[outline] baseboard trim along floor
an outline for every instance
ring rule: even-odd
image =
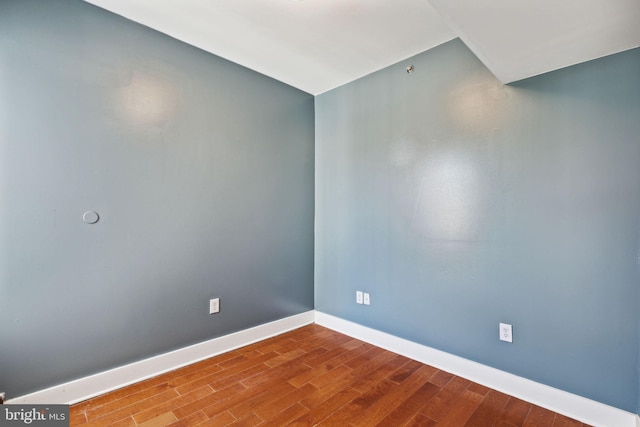
[[[322,326],[451,373],[585,423],[598,427],[640,427],[640,416],[570,393],[557,389],[444,352],[333,316],[317,311],[309,311],[183,348],[137,362],[65,383],[6,401],[7,404],[73,404],[173,370],[283,333],[315,322]]]
[[[410,341],[330,315],[316,311],[316,323],[333,330],[429,365],[515,397],[596,427],[640,427],[637,423],[639,417],[635,414],[539,383],[429,347]]]
[[[59,385],[6,401],[7,404],[73,404],[179,368],[283,333],[309,324],[314,323],[314,310],[271,322],[183,348],[116,368]]]

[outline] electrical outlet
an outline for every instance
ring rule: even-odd
[[[356,291],[356,303],[359,304],[363,304],[363,292],[361,291]]]
[[[370,305],[370,294],[368,293],[364,293],[364,296],[363,301],[364,305]]]
[[[512,329],[512,325],[503,323],[499,323],[499,336],[501,341],[512,343],[513,341]]]
[[[215,299],[210,299],[210,304],[209,308],[210,314],[214,314],[219,313],[220,309],[220,299],[218,298],[213,298]]]

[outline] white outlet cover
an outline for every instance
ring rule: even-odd
[[[363,292],[361,291],[356,291],[356,303],[359,304],[363,304]]]
[[[210,299],[210,306],[209,308],[210,314],[214,314],[219,313],[220,309],[220,305],[219,298],[213,298],[215,299]]]
[[[499,323],[499,337],[501,341],[503,341],[511,343],[513,342],[512,325],[503,323]]]
[[[364,293],[364,299],[363,301],[365,305],[370,305],[370,294],[368,293]]]

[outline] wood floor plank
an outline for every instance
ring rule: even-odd
[[[283,411],[271,420],[267,420],[260,426],[267,427],[280,427],[286,425],[308,425],[305,423],[294,423],[293,421],[310,411],[303,406],[298,403],[296,403]]]
[[[396,355],[389,352],[382,352],[361,364],[353,366],[349,364],[345,364],[345,366],[350,366],[354,369],[351,374],[353,382],[349,386],[359,389],[366,389],[376,384],[386,377],[390,373],[387,370],[394,359]],[[398,368],[399,367],[395,367],[394,370]]]
[[[574,420],[560,414],[556,414],[555,417],[554,424],[553,422],[553,427],[582,427],[582,423],[576,420]]]
[[[307,360],[305,363],[310,367],[317,368],[324,363],[328,362],[330,360],[343,354],[348,354],[349,350],[341,347],[337,347],[329,350],[325,349],[325,352]],[[342,364],[341,362],[337,364]]]
[[[187,427],[194,426],[203,422],[207,420],[208,418],[202,411],[198,411],[191,414],[172,423],[167,425],[167,427]]]
[[[85,412],[87,419],[91,421],[120,409],[147,399],[148,398],[155,396],[163,392],[172,390],[167,383],[163,383],[156,386],[138,391],[131,394],[125,395],[110,402],[105,402],[101,405],[89,408]]]
[[[429,381],[436,385],[443,387],[447,385],[447,384],[456,376],[448,372],[440,370],[440,371],[436,373],[432,379]]]
[[[451,408],[447,411],[438,424],[439,427],[457,427],[464,426],[473,413],[483,400],[483,396],[467,389]]]
[[[233,415],[238,419],[242,418],[244,414],[252,411],[255,406],[269,404],[287,395],[296,390],[296,388],[287,383],[276,379],[276,380],[263,383],[265,386],[260,393],[248,388],[247,397],[237,404],[228,409]]]
[[[429,427],[436,426],[437,422],[424,415],[420,413],[413,417],[410,421],[404,424],[403,427]]]
[[[164,384],[168,384],[175,378],[179,378],[191,371],[199,371],[211,363],[211,359],[174,370],[159,376],[148,379],[94,398],[88,400],[74,405],[74,407],[80,410],[87,410],[90,408],[96,408],[105,404],[109,404],[121,398],[125,398],[134,394],[139,393],[154,387],[160,386]]]
[[[390,413],[400,404],[415,392],[433,376],[437,369],[427,365],[423,365],[405,380],[375,402],[358,420],[358,422],[368,426],[375,425],[383,419]]]
[[[70,410],[70,426],[148,427],[226,426],[244,427],[263,426],[369,426],[512,427],[588,427],[576,421],[438,369],[317,325],[308,326],[216,356],[72,406]]]
[[[274,366],[260,375],[255,375],[244,380],[241,382],[247,387],[252,387],[257,385],[262,382],[275,379],[278,379],[282,381],[286,381],[292,378],[313,370],[304,364],[304,355]]]
[[[197,389],[190,393],[184,395],[180,395],[175,398],[167,400],[146,410],[133,414],[133,417],[137,424],[141,424],[172,410],[176,410],[196,400],[198,400],[211,395],[214,391],[210,386],[204,386],[198,389]]]
[[[363,365],[368,364],[377,358],[381,357],[384,358],[388,358],[389,356],[388,352],[378,347],[373,346],[359,356],[348,361],[344,363],[344,365],[353,369],[361,368]]]
[[[87,421],[85,413],[81,408],[74,408],[73,405],[70,409],[70,413],[69,418],[70,425],[78,425],[86,423]]]
[[[95,421],[84,424],[84,426],[89,427],[134,427],[136,426],[135,422],[131,416],[115,421],[107,418],[100,419]]]
[[[511,397],[505,406],[498,420],[498,423],[502,422],[519,426],[523,424],[532,406],[531,404],[523,401],[514,397]]]
[[[410,360],[403,356],[396,355],[396,356],[388,360],[381,365],[360,376],[351,387],[361,392],[364,392],[372,387],[384,379],[386,379],[405,365]]]
[[[339,347],[344,348],[348,348],[351,343],[353,343],[354,339],[345,335],[332,331],[332,334],[328,336],[319,342],[321,346],[330,350],[331,349]],[[311,341],[304,343],[300,343],[300,347],[308,351],[310,349],[314,347]]]
[[[328,352],[328,350],[323,347],[312,349],[297,357],[289,360],[280,366],[286,366],[291,367],[297,364],[304,365],[312,369],[310,365],[309,361]]]
[[[301,356],[307,352],[303,350],[298,348],[290,348],[282,352],[275,352],[279,355],[267,361],[263,363],[271,368],[273,368]],[[298,344],[292,343],[292,346]]]
[[[310,384],[306,384],[299,388],[296,388],[291,392],[272,402],[268,402],[255,406],[252,410],[257,416],[264,420],[271,419],[275,417],[278,414],[294,404],[304,399],[311,394],[317,391],[318,389]]]
[[[305,362],[305,365],[312,367],[312,371],[296,376],[288,380],[293,385],[297,387],[307,383],[320,376],[325,374],[330,371],[365,352],[369,350],[371,346],[367,344],[368,345],[361,345],[349,351],[345,351],[339,350],[339,354],[334,354],[331,358],[324,360],[317,364],[315,363],[314,359]]]
[[[357,420],[358,417],[385,394],[389,392],[393,387],[397,387],[397,384],[387,380],[381,382],[356,398],[349,402],[325,419],[320,425],[333,426],[342,425],[346,425]]]
[[[330,385],[339,386],[340,382],[345,382],[345,378],[348,378],[353,370],[345,365],[342,365],[330,371],[329,371],[322,375],[314,378],[309,383],[320,389],[326,386]]]
[[[324,401],[328,399],[333,395],[346,388],[352,381],[349,375],[353,370],[345,366],[341,366],[329,372],[333,374],[330,378],[324,378],[316,384],[313,382],[308,383],[319,389],[300,401],[301,404],[308,408],[312,408],[319,405]]]
[[[438,421],[441,419],[462,395],[469,385],[470,381],[454,376],[425,406],[420,412],[432,420]]]
[[[324,401],[322,404],[310,409],[303,415],[297,418],[294,422],[297,423],[301,423],[314,426],[351,401],[360,396],[359,392],[353,389],[346,389],[334,395],[330,398]]]
[[[256,415],[252,412],[249,412],[239,419],[234,422],[229,426],[238,427],[254,427],[259,425],[263,423],[263,420]]]
[[[437,393],[440,389],[439,387],[429,382],[427,382],[420,387],[416,392],[399,405],[380,422],[377,425],[381,427],[386,426],[399,426],[404,424],[418,413]]]
[[[146,399],[139,401],[133,403],[105,414],[101,413],[97,417],[87,415],[90,424],[95,423],[102,425],[109,425],[126,418],[131,417],[135,414],[157,405],[167,400],[177,397],[178,395],[175,390],[169,389]]]
[[[553,426],[555,415],[555,413],[540,407],[533,406],[529,412],[527,417],[524,422],[523,427],[546,427]]]
[[[407,378],[414,372],[422,366],[423,364],[417,361],[409,359],[409,361],[405,364],[393,374],[390,378],[390,380],[398,384],[405,380]]]
[[[136,421],[136,425],[140,427],[166,427],[167,425],[177,421],[177,419],[174,414],[170,411],[168,411],[148,420],[144,422],[140,423]]]
[[[173,387],[177,393],[182,395],[187,394],[204,386],[210,386],[210,384],[218,380],[220,377],[219,372],[223,370],[221,369],[217,372],[208,373],[204,375],[200,376],[189,376],[189,381],[176,381]]]
[[[246,369],[236,372],[229,376],[221,375],[216,376],[213,380],[208,383],[214,390],[220,390],[226,388],[229,384],[240,383],[254,376],[268,371],[268,367],[261,363],[254,365],[247,365]]]
[[[510,397],[507,395],[494,390],[490,390],[485,397],[482,402],[470,418],[465,425],[465,427],[481,427],[492,426],[498,419]],[[547,424],[539,427],[549,427],[550,424]],[[554,421],[552,417],[551,422]]]
[[[468,390],[473,392],[482,396],[486,396],[491,390],[491,389],[485,386],[475,383],[474,384],[473,382],[469,385]]]
[[[221,398],[213,400],[211,404],[201,409],[209,417],[214,417],[218,412],[226,411],[238,405],[255,396],[261,397],[264,393],[269,392],[274,382],[269,382],[267,383],[263,383],[250,389],[245,388],[240,391],[226,395],[223,389],[221,392]],[[293,387],[283,381],[282,386],[291,388]]]
[[[272,351],[267,353],[263,353],[256,351],[248,353],[241,353],[240,357],[232,359],[223,363],[220,363],[219,366],[224,369],[220,373],[231,375],[244,370],[256,364],[261,364],[279,356],[279,353]]]
[[[224,411],[217,414],[200,424],[197,424],[197,426],[202,427],[220,427],[229,425],[237,420],[236,418],[227,411]]]
[[[197,370],[187,371],[182,375],[171,379],[167,382],[169,386],[177,389],[179,387],[186,384],[192,383],[204,377],[212,376],[223,369],[218,365],[210,365]],[[191,388],[187,388],[186,393],[193,391]],[[178,389],[179,394],[185,394],[185,392],[181,393]]]
[[[330,350],[337,348],[343,347],[343,345],[349,341],[346,337],[339,334],[333,334],[330,336],[320,338],[303,341],[298,341],[295,347],[305,351],[309,351],[315,348],[319,348],[321,347]]]
[[[204,412],[203,409],[217,403],[234,397],[247,389],[241,384],[238,383],[234,384],[230,384],[229,387],[214,391],[212,394],[196,400],[179,408],[173,410],[174,414],[180,419],[188,417],[197,412]]]
[[[260,356],[265,356],[265,354],[270,354],[274,357],[277,356],[277,353],[272,351],[268,353],[263,353],[257,350],[251,351],[235,351],[235,357],[222,361],[220,361],[217,365],[223,369],[227,369],[235,367],[237,365]]]

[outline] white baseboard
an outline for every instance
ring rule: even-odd
[[[640,427],[640,418],[635,414],[539,383],[432,348],[320,312],[316,311],[316,323],[344,334],[454,374],[518,398],[596,427]]]
[[[161,374],[255,342],[269,338],[314,322],[314,310],[303,313],[244,330],[183,348],[140,361],[69,382],[6,401],[5,404],[73,404],[90,398]]]
[[[73,404],[96,396],[214,356],[315,322],[320,325],[446,371],[537,405],[597,427],[640,427],[640,416],[576,395],[557,389],[444,352],[317,311],[309,311],[170,352],[9,400],[5,404]]]

